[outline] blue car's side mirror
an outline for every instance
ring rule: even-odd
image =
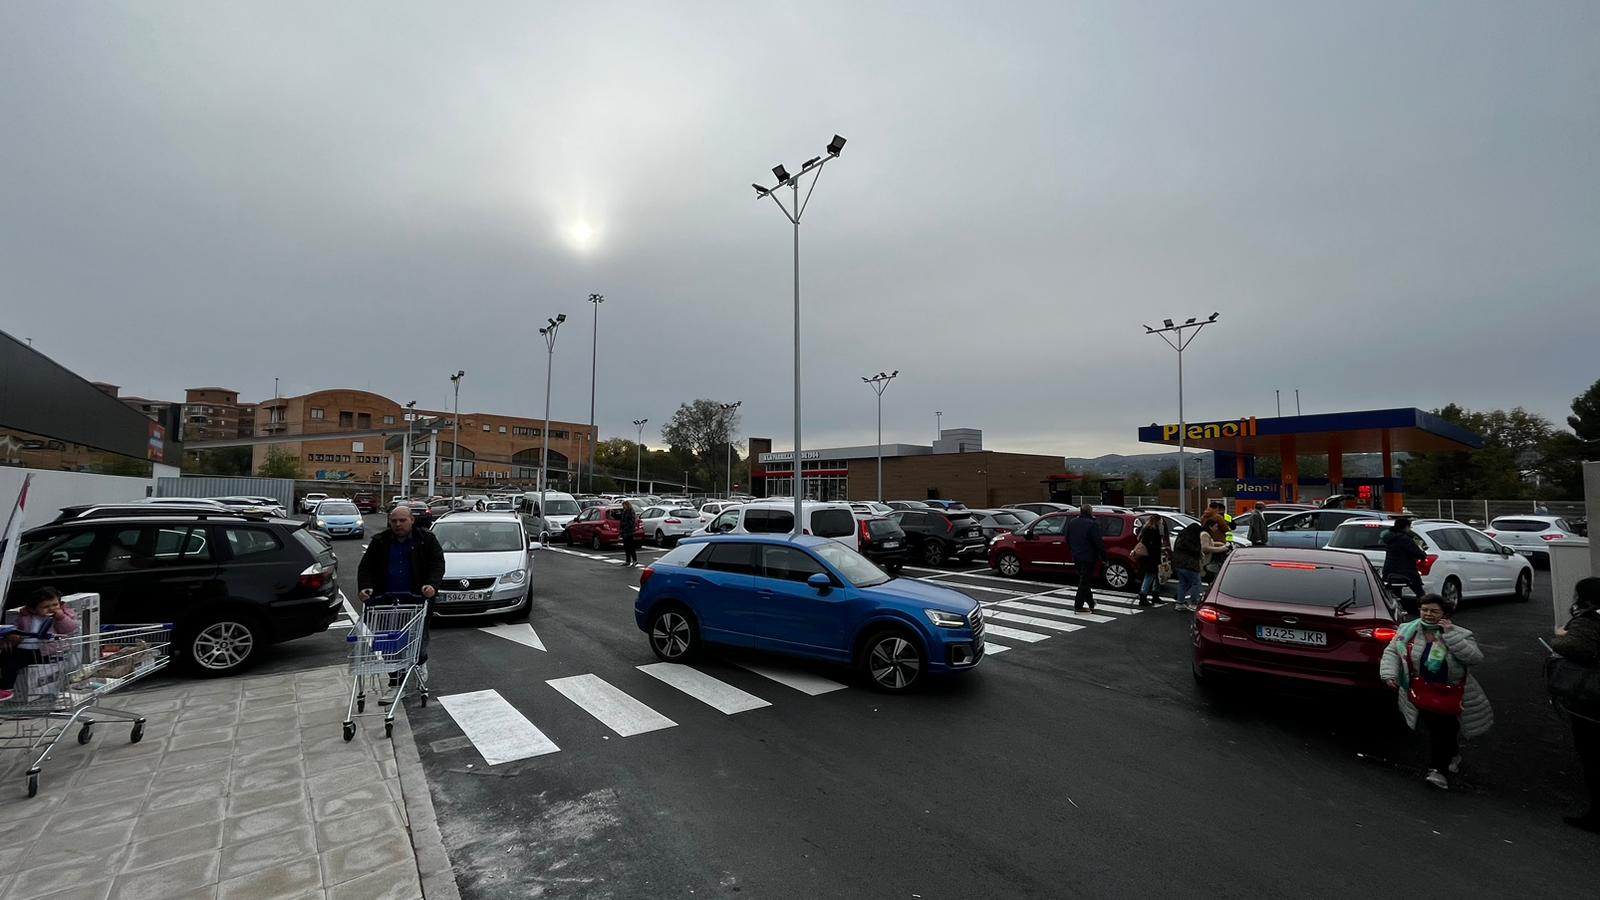
[[[807,584],[819,592],[825,592],[831,588],[832,583],[830,578],[827,574],[818,572],[808,577]]]

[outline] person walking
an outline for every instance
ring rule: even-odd
[[[1423,724],[1429,733],[1428,769],[1424,779],[1431,785],[1442,790],[1450,787],[1445,772],[1457,773],[1461,762],[1460,739],[1484,734],[1493,724],[1493,715],[1488,699],[1469,670],[1485,659],[1472,632],[1453,623],[1449,617],[1454,605],[1438,594],[1427,594],[1419,602],[1419,618],[1402,624],[1385,650],[1380,665],[1380,678],[1397,693],[1398,707],[1408,726],[1415,730]]]
[[[400,503],[389,512],[388,529],[375,535],[363,554],[358,567],[358,596],[364,605],[369,600],[391,594],[410,594],[422,596],[427,612],[431,613],[432,602],[445,575],[445,556],[439,541],[429,530],[416,528],[413,514],[409,506]],[[419,664],[426,662],[430,635],[426,614],[419,649]]]
[[[638,562],[637,557],[638,542],[635,533],[637,519],[631,501],[624,500],[619,516],[619,526],[621,539],[625,554],[625,567],[636,567]]]
[[[1556,630],[1550,646],[1554,653],[1569,663],[1582,668],[1577,675],[1591,682],[1600,675],[1600,577],[1585,577],[1576,583],[1568,621],[1565,626]],[[1575,709],[1572,699],[1591,699],[1563,697],[1557,705],[1567,714],[1588,794],[1588,809],[1579,815],[1563,817],[1566,824],[1600,834],[1600,717],[1600,711],[1591,703]]]
[[[1180,530],[1174,538],[1171,556],[1172,565],[1177,575],[1178,583],[1175,608],[1181,611],[1197,609],[1202,596],[1202,574],[1205,563],[1202,541],[1204,534],[1203,526],[1197,522],[1191,522]]]
[[[1258,502],[1252,510],[1247,527],[1247,537],[1252,546],[1263,547],[1268,546],[1269,536],[1265,512],[1265,506],[1264,502]]]
[[[1106,556],[1105,548],[1091,505],[1086,503],[1080,507],[1078,515],[1069,522],[1066,528],[1066,538],[1078,580],[1074,611],[1083,612],[1086,606],[1091,613],[1095,610],[1095,604],[1091,584]]]
[[[1396,518],[1394,525],[1383,533],[1381,540],[1385,553],[1382,573],[1385,583],[1397,581],[1410,588],[1414,595],[1413,601],[1407,604],[1402,593],[1401,600],[1407,612],[1413,616],[1418,614],[1417,604],[1424,592],[1417,564],[1426,558],[1426,552],[1412,530],[1412,519],[1402,516]]]
[[[1228,540],[1232,535],[1220,515],[1213,515],[1208,512],[1206,520],[1202,524],[1200,538],[1203,567],[1202,571],[1206,580],[1213,578],[1220,570],[1223,559],[1233,546]]]
[[[1142,581],[1138,596],[1139,607],[1157,606],[1161,601],[1159,574],[1162,559],[1168,552],[1166,518],[1152,513],[1146,520],[1140,532],[1134,555],[1142,570]]]

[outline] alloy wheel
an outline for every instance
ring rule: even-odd
[[[1020,560],[1015,554],[1006,553],[1001,556],[998,561],[998,571],[1003,575],[1009,577],[1014,577],[1020,574],[1021,569]]]
[[[191,645],[194,662],[205,669],[213,671],[224,671],[241,665],[254,651],[254,635],[250,628],[240,622],[222,621],[209,625],[197,634]]]
[[[1131,573],[1127,567],[1120,563],[1109,563],[1104,570],[1104,578],[1108,586],[1114,589],[1123,589],[1132,581]]]
[[[868,670],[871,676],[882,687],[894,690],[904,690],[915,681],[920,671],[921,661],[919,652],[909,641],[897,635],[889,635],[876,642],[869,652]]]
[[[1523,602],[1530,601],[1532,592],[1531,575],[1530,571],[1524,570],[1518,577],[1515,596],[1518,601]]]
[[[656,617],[651,634],[651,640],[658,654],[664,658],[673,659],[680,658],[689,651],[692,639],[692,632],[686,619],[680,614],[674,611],[667,611]]]
[[[945,555],[942,545],[935,541],[930,540],[925,544],[923,553],[925,562],[931,566],[939,566],[944,561]]]
[[[1442,588],[1442,596],[1453,606],[1458,605],[1461,598],[1461,589],[1458,583],[1453,579],[1447,579]]]

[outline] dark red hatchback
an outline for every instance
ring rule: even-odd
[[[1334,551],[1268,548],[1237,548],[1229,556],[1195,616],[1191,627],[1194,675],[1198,681],[1220,671],[1247,672],[1352,687],[1380,689],[1379,662],[1384,649],[1396,634],[1396,608],[1366,558]]]

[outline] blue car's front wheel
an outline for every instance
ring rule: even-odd
[[[897,629],[876,632],[866,640],[862,657],[862,665],[870,683],[876,689],[892,693],[906,692],[919,683],[927,666],[921,646],[910,635]]]
[[[679,606],[668,606],[654,611],[651,616],[648,633],[652,649],[659,659],[668,662],[684,662],[692,658],[698,651],[698,633],[692,615]]]

